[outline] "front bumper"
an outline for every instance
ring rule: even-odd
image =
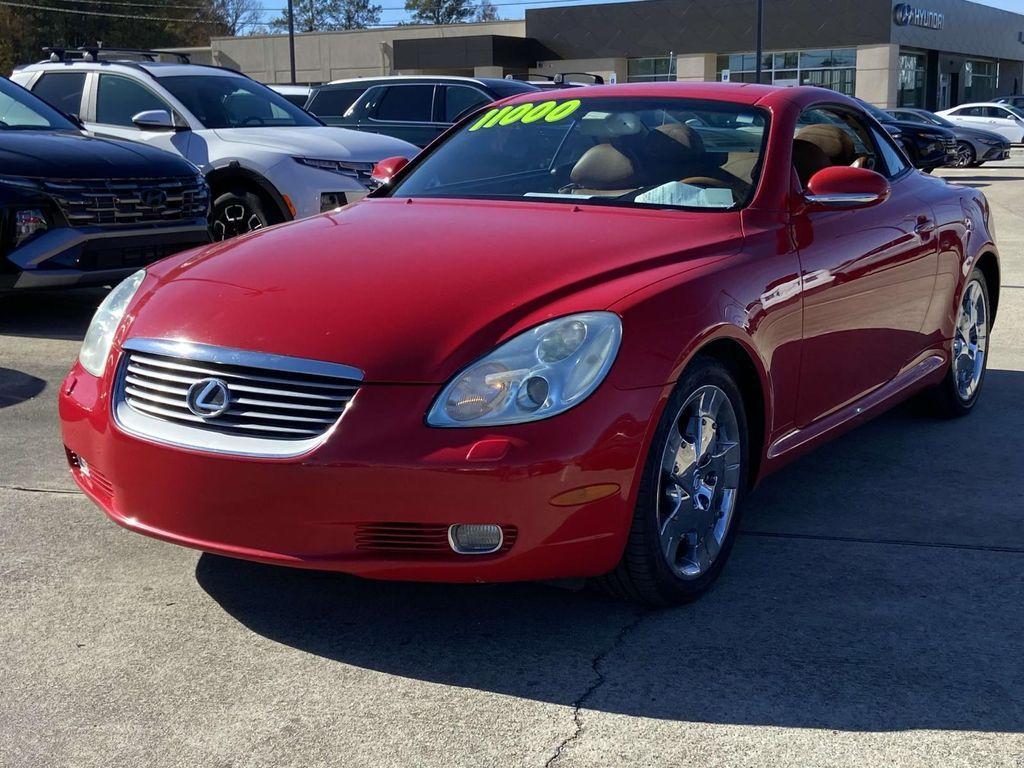
[[[157,444],[121,433],[111,416],[111,371],[117,368],[115,352],[101,381],[76,366],[63,384],[59,404],[63,435],[76,483],[116,522],[139,533],[214,553],[275,564],[340,571],[373,578],[463,582],[527,580],[594,576],[611,570],[620,559],[631,517],[650,424],[662,404],[663,388],[619,390],[606,384],[577,408],[550,420],[494,429],[439,429],[426,427],[423,419],[438,386],[364,384],[326,443],[305,456],[292,459],[259,459],[221,456]],[[458,523],[499,524],[514,543],[490,555],[460,555],[436,544],[441,532]],[[399,550],[373,534],[383,524],[399,524],[414,532]],[[565,492],[597,488],[603,496],[583,502],[586,491],[566,499]]]
[[[978,145],[976,155],[980,161],[988,162],[1009,159],[1010,155],[1010,145],[998,145],[994,146],[986,145]]]
[[[176,224],[147,227],[117,228],[107,227],[58,227],[50,230],[5,255],[10,270],[0,273],[0,288],[47,288],[110,284],[155,261],[181,251],[210,243],[207,219],[190,219]]]

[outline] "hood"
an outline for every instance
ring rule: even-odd
[[[151,178],[159,176],[193,176],[199,172],[192,164],[178,156],[143,144],[129,141],[91,137],[75,132],[13,130],[0,132],[0,175],[53,179],[132,178]]]
[[[691,213],[567,204],[382,198],[363,201],[335,213],[290,223],[166,260],[150,269],[151,277],[130,311],[127,336],[176,339],[347,364],[362,369],[368,382],[440,383],[509,336],[552,317],[578,311],[604,309],[646,285],[737,251],[741,242],[739,213]]]
[[[219,129],[214,131],[217,137],[226,142],[260,146],[283,154],[318,159],[361,162],[376,162],[387,157],[398,156],[412,158],[419,152],[419,148],[409,143],[393,137],[341,128],[324,126],[294,127],[258,127]]]
[[[893,120],[886,123],[900,130],[901,132],[912,135],[917,135],[924,133],[938,134],[950,139],[955,138],[954,131],[943,126],[935,125],[925,125],[920,123],[900,120]]]
[[[1009,145],[1010,141],[1000,134],[982,129],[975,128],[964,125],[951,128],[957,138],[970,139],[985,139],[995,141]]]

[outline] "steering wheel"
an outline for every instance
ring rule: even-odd
[[[248,116],[243,119],[240,124],[243,128],[244,127],[251,125],[265,126],[265,123],[264,119],[258,116]]]

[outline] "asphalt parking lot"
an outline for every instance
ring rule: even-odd
[[[543,585],[459,587],[385,583],[254,565],[181,549],[123,531],[76,491],[66,468],[56,418],[56,394],[102,291],[0,298],[0,765],[27,766],[622,766],[1024,766],[1024,151],[1008,163],[941,173],[954,181],[983,188],[994,207],[1004,283],[983,402],[967,421],[937,422],[906,405],[770,477],[750,500],[734,556],[715,590],[695,605],[657,613]]]

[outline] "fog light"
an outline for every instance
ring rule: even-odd
[[[458,524],[450,526],[448,538],[451,548],[459,554],[487,554],[495,552],[502,547],[503,539],[503,534],[500,526],[491,524]]]
[[[322,193],[320,197],[320,208],[321,212],[325,212],[335,210],[342,207],[347,204],[346,192],[337,192],[335,193]]]
[[[39,209],[23,209],[15,212],[14,219],[14,237],[16,246],[30,239],[37,234],[48,229],[48,225],[44,213]]]

